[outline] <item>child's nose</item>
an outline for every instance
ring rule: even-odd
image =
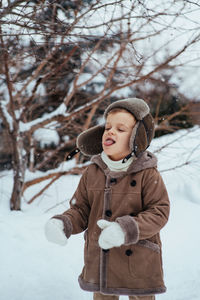
[[[111,128],[109,131],[110,134],[114,134],[115,132],[114,128]]]

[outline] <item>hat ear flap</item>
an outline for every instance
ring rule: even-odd
[[[89,156],[98,154],[102,152],[103,151],[102,144],[102,138],[105,128],[105,126],[103,125],[97,125],[81,133],[77,138],[76,144],[77,146],[84,155]]]
[[[154,135],[154,123],[153,118],[150,113],[143,118],[143,119],[139,121],[139,124],[136,132],[133,146],[133,150],[136,156],[138,156],[140,153],[145,151],[149,146],[152,139]]]
[[[154,120],[151,114],[150,113],[144,117],[142,121],[146,131],[148,142],[147,148],[149,146],[154,136],[155,131]]]

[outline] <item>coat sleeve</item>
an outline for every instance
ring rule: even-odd
[[[69,238],[71,234],[76,234],[81,232],[87,229],[88,223],[88,219],[90,211],[90,206],[88,201],[87,192],[87,177],[88,167],[84,172],[81,178],[77,188],[73,196],[70,201],[70,208],[66,211],[63,214],[54,216],[53,218],[59,219],[63,221],[64,225],[64,229],[65,235]]]
[[[160,174],[155,168],[145,170],[143,177],[142,184],[142,203],[143,209],[137,216],[133,217],[129,216],[125,216],[121,217],[116,220],[121,226],[125,233],[125,244],[135,243],[139,240],[147,239],[152,237],[160,231],[168,221],[170,206],[168,195],[165,185]]]

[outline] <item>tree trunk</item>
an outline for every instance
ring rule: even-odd
[[[14,148],[13,155],[13,166],[14,178],[14,182],[13,189],[10,201],[10,209],[13,210],[20,210],[21,208],[21,199],[23,188],[24,182],[25,162],[24,158],[23,157],[23,139],[18,134],[17,136],[13,134],[12,136],[13,150]]]

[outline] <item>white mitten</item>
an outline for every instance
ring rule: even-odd
[[[120,247],[125,241],[125,234],[122,229],[120,225],[116,222],[110,222],[102,219],[98,221],[97,220],[97,224],[102,230],[101,234],[100,234],[98,242],[100,247],[103,249],[109,249],[115,247]]]
[[[66,245],[67,241],[67,237],[65,236],[64,229],[64,225],[62,220],[51,218],[53,219],[48,220],[46,224],[45,225],[45,235],[48,241],[58,244],[63,246]]]

